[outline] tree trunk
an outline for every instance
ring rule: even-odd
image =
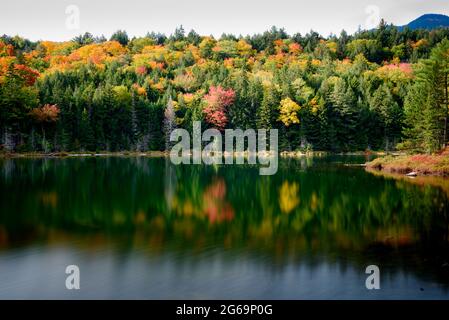
[[[42,148],[44,153],[47,153],[48,152],[47,148],[47,144],[46,140],[45,131],[43,125],[41,125],[42,137]]]
[[[5,127],[4,136],[4,144],[5,150],[10,151],[14,150],[15,145],[14,140],[13,134],[11,133],[11,129],[7,127]]]

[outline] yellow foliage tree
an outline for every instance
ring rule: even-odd
[[[284,125],[288,127],[292,124],[299,124],[300,121],[298,117],[298,112],[301,108],[298,104],[291,99],[290,98],[286,98],[282,100],[281,100],[279,108],[280,114],[279,118],[278,120],[282,122]]]

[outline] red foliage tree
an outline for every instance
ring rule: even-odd
[[[140,66],[136,67],[136,73],[140,75],[145,75],[147,72],[147,68],[144,66]]]
[[[36,80],[39,75],[39,72],[25,65],[21,64],[18,64],[14,65],[14,70],[16,74],[17,74],[25,81],[26,85],[31,86],[35,83]]]
[[[215,87],[211,86],[208,94],[204,98],[207,104],[203,111],[204,113],[206,122],[207,122],[215,127],[220,130],[223,130],[226,126],[228,122],[227,111],[227,107],[231,105],[234,101],[235,97],[235,91],[232,89],[224,89],[220,86]]]

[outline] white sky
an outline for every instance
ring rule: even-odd
[[[359,26],[370,29],[380,16],[396,25],[403,25],[425,13],[439,13],[449,15],[449,0],[341,0],[337,1],[311,0],[156,0],[11,0],[1,0],[0,10],[0,34],[18,35],[34,40],[42,39],[59,41],[68,40],[81,33],[88,31],[95,35],[104,35],[108,38],[115,30],[124,29],[131,36],[143,36],[148,31],[156,31],[171,34],[177,26],[182,24],[187,32],[192,28],[202,35],[220,36],[223,32],[244,35],[262,32],[274,25],[285,28],[289,35],[300,31],[303,35],[312,29],[326,36],[332,33],[339,34],[343,28],[350,33],[356,31]],[[68,5],[76,5],[79,9],[79,28],[73,29],[76,25],[66,12]]]

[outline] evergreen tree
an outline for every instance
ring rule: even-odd
[[[118,41],[121,45],[125,46],[128,44],[129,40],[128,36],[126,31],[122,30],[118,30],[111,36],[110,40],[113,41]]]
[[[389,88],[384,84],[376,90],[376,91],[370,101],[370,106],[371,110],[375,112],[377,116],[379,125],[383,128],[384,143],[383,145],[386,150],[391,150],[394,143],[398,137],[400,133],[400,126],[402,115],[402,113],[397,103],[394,99],[391,93]]]
[[[443,40],[432,52],[430,59],[422,61],[417,70],[417,80],[408,93],[405,104],[406,122],[404,132],[407,138],[405,147],[409,147],[430,153],[437,151],[446,145],[448,138],[448,118],[449,104],[448,97],[449,83],[448,79],[449,75],[449,40]]]
[[[263,96],[261,104],[257,114],[257,127],[260,128],[270,129],[273,128],[276,122],[277,114],[277,107],[280,103],[280,99],[278,94],[273,86],[265,86],[263,89]]]

